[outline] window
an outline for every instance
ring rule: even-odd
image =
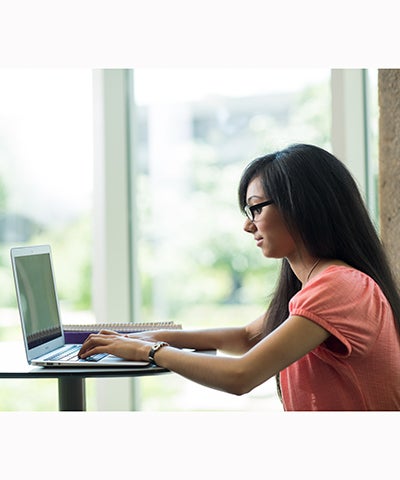
[[[134,116],[132,124],[126,128],[128,95],[123,80],[127,71],[104,71],[105,89],[92,86],[92,71],[83,69],[3,69],[0,78],[0,235],[1,246],[0,340],[20,340],[20,329],[9,258],[9,247],[19,244],[48,243],[52,245],[63,319],[67,322],[106,321],[101,317],[143,321],[175,321],[186,328],[243,324],[258,316],[265,308],[276,279],[278,263],[263,258],[249,235],[242,231],[243,219],[237,206],[237,186],[243,167],[255,157],[295,142],[311,142],[333,151],[342,144],[344,153],[348,151],[346,131],[341,141],[332,140],[331,125],[338,88],[331,84],[331,71],[324,69],[255,69],[137,69],[133,72]],[[280,409],[272,379],[246,396],[238,398],[198,386],[174,375],[135,380],[140,388],[138,407],[144,410],[225,410]],[[18,382],[3,381],[0,390],[0,410],[56,410],[55,381]],[[370,86],[371,136],[369,173],[373,185],[377,177],[376,143],[377,131],[376,84],[373,71]],[[107,121],[98,128],[100,114],[92,109],[92,94],[105,101],[99,108]],[[353,71],[343,71],[345,94],[348,81],[353,85]],[[97,155],[92,153],[93,117],[95,121]],[[89,410],[95,393],[90,381],[87,386]],[[110,389],[99,386],[96,396],[107,399]],[[354,110],[348,95],[340,95],[348,111]],[[107,300],[99,304],[92,300],[92,281],[98,298]],[[117,396],[122,397],[133,390],[130,385]],[[132,145],[132,165],[127,153]],[[347,125],[338,117],[337,125]],[[127,138],[131,127],[132,139]]]
[[[379,154],[378,150],[379,146],[378,140],[379,132],[379,124],[378,120],[379,116],[378,95],[378,71],[375,69],[370,69],[366,71],[366,91],[367,117],[366,134],[368,151],[367,164],[367,179],[369,196],[368,197],[368,204],[369,210],[377,228],[379,228],[379,187],[378,183],[379,167]]]
[[[0,294],[0,341],[9,340],[20,341],[20,328],[9,256],[10,246],[49,243],[52,248],[63,321],[72,323],[91,320],[92,229],[91,225],[92,207],[93,166],[92,71],[84,69],[2,69],[0,77],[0,238],[1,245],[0,270],[1,289]],[[25,410],[57,409],[56,381],[31,380],[31,382],[3,380],[0,389],[0,410]]]
[[[137,258],[140,279],[141,316],[144,321],[175,321],[186,328],[241,325],[259,316],[265,308],[276,279],[278,262],[263,259],[251,238],[242,228],[244,220],[238,209],[237,186],[242,170],[251,159],[295,142],[315,143],[330,150],[331,102],[329,70],[307,69],[137,69],[133,72],[136,107],[135,156],[137,176],[138,235]],[[143,409],[204,409],[208,403],[211,409],[249,408],[263,397],[264,407],[270,398],[272,406],[276,398],[273,382],[259,388],[248,398],[237,399],[198,387],[178,378],[141,379]],[[155,388],[160,389],[160,394],[153,393]]]

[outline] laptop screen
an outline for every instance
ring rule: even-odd
[[[62,336],[57,300],[55,290],[50,257],[49,253],[42,253],[42,254],[19,256],[15,258],[15,270],[20,299],[21,316],[26,334],[28,347],[30,349],[49,341]]]

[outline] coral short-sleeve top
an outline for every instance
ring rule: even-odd
[[[400,410],[400,341],[391,307],[377,284],[367,275],[355,269],[342,266],[330,266],[314,278],[292,298],[289,304],[290,315],[302,316],[318,324],[331,334],[329,338],[319,346],[281,372],[280,379],[284,409],[290,411],[304,411],[319,410],[323,411]]]

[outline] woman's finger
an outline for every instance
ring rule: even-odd
[[[87,350],[81,354],[79,354],[79,358],[85,359],[86,358],[96,354],[103,353],[108,353],[107,351],[107,347],[105,346],[96,346],[92,348],[88,350]]]
[[[80,357],[84,355],[87,355],[87,352],[97,346],[103,346],[107,345],[112,341],[112,337],[106,335],[92,334],[85,340],[85,341],[82,345],[82,346],[78,354],[79,358]]]
[[[114,335],[119,336],[122,335],[117,332],[112,330],[105,329],[103,329],[99,331],[98,334],[105,335]]]

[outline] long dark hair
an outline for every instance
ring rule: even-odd
[[[391,305],[398,328],[400,330],[400,296],[384,250],[355,181],[343,163],[330,153],[316,146],[303,144],[294,144],[283,150],[253,160],[244,171],[240,181],[238,193],[240,206],[243,211],[246,201],[246,194],[249,183],[258,176],[261,180],[266,198],[271,198],[282,214],[289,231],[300,236],[308,252],[314,257],[341,260],[370,276],[379,286]],[[301,284],[292,271],[287,260],[283,258],[280,276],[266,315],[265,330],[264,334],[268,334],[280,325],[288,316],[288,304],[293,295],[300,290]]]

